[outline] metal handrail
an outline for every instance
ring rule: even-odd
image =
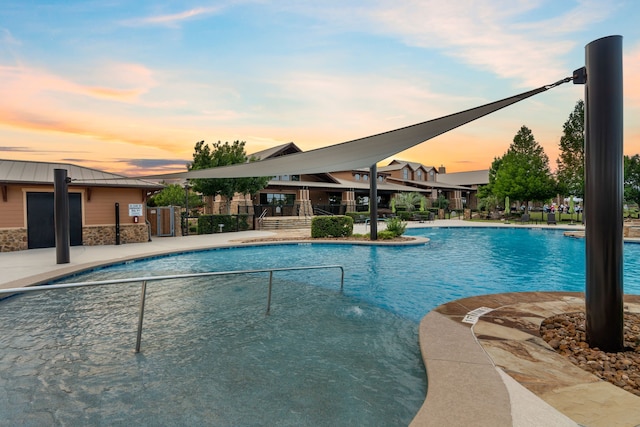
[[[343,291],[344,283],[344,268],[339,265],[326,265],[322,266],[314,266],[292,267],[276,268],[252,270],[244,270],[213,272],[180,274],[173,275],[153,276],[130,278],[86,282],[64,283],[52,285],[44,285],[14,288],[0,289],[0,295],[43,291],[94,286],[99,286],[128,283],[142,282],[140,305],[135,353],[140,353],[141,337],[146,296],[146,290],[147,282],[186,278],[232,275],[237,274],[269,273],[268,293],[266,315],[270,315],[271,297],[272,291],[273,273],[277,271],[287,271],[338,268],[341,270],[341,276],[340,291]]]
[[[314,207],[314,211],[317,215],[330,216],[334,216],[334,214],[333,213],[326,210],[322,209],[318,207]]]
[[[261,223],[263,222],[263,220],[267,214],[268,212],[267,208],[266,210],[265,208],[260,215],[258,219],[258,222]]]

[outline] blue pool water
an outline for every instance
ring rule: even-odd
[[[565,237],[562,230],[533,229],[429,228],[425,229],[409,229],[406,235],[429,237],[430,243],[417,246],[372,246],[317,244],[293,244],[226,249],[191,253],[112,267],[107,271],[93,273],[96,278],[128,277],[147,274],[159,275],[194,272],[273,268],[294,266],[339,264],[345,267],[345,294],[387,310],[417,322],[430,310],[448,301],[475,295],[508,292],[543,291],[585,291],[585,240]],[[624,278],[625,293],[640,294],[640,244],[625,244],[625,271]],[[315,271],[307,272],[278,273],[276,278],[294,278],[329,289],[335,289],[339,281],[338,271]]]
[[[336,264],[345,266],[344,292],[339,292],[340,270],[319,270],[275,273],[271,316],[265,316],[267,275],[261,274],[149,284],[141,353],[133,354],[140,286],[121,285],[25,295],[0,302],[0,393],[0,425],[263,425],[372,425],[407,425],[422,404],[427,387],[417,341],[417,322],[431,309],[453,299],[489,293],[528,291],[584,291],[584,240],[563,237],[560,231],[524,229],[438,229],[409,230],[407,234],[430,237],[429,244],[414,246],[365,246],[315,244],[262,246],[195,252],[123,264],[68,278],[64,282],[197,272]],[[640,294],[640,245],[626,244],[625,249],[625,293]]]

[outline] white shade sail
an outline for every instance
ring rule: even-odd
[[[145,176],[137,178],[154,179],[233,178],[267,176],[275,176],[285,174],[309,174],[340,171],[369,167],[382,160],[460,126],[549,89],[572,79],[566,78],[555,83],[498,101],[450,115],[394,130],[318,149],[253,162],[213,168],[188,171],[176,173]]]

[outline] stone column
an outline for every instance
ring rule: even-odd
[[[296,199],[293,204],[298,207],[298,216],[313,216],[313,208],[309,196],[309,189],[299,189],[296,195]]]
[[[355,192],[352,190],[348,190],[350,191],[346,191],[342,192],[342,197],[341,204],[346,206],[345,207],[345,212],[355,212],[356,210]]]
[[[462,209],[462,194],[461,190],[453,190],[453,195],[450,200],[450,210],[458,210]]]

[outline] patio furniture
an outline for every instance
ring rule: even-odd
[[[548,225],[552,224],[556,225],[557,224],[555,216],[555,213],[548,213],[547,218],[547,223]]]
[[[523,214],[520,219],[520,222],[524,224],[524,223],[528,223],[532,220],[530,220],[530,215],[528,214]]]

